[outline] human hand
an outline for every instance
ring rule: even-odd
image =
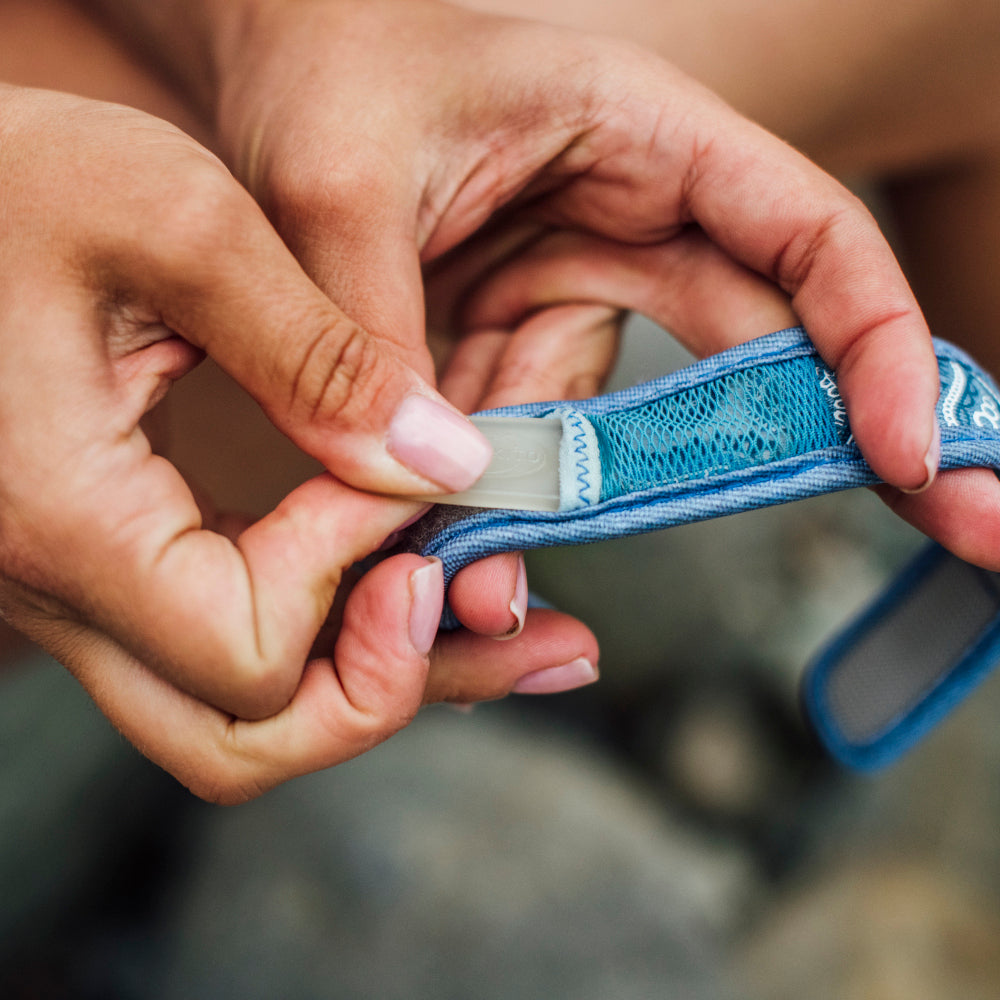
[[[747,122],[670,67],[636,50],[519,22],[468,17],[436,3],[317,2],[273,5],[250,17],[220,91],[218,124],[227,153],[317,282],[391,339],[415,346],[421,338],[418,269],[445,271],[448,287],[463,292],[450,316],[463,339],[441,386],[463,408],[591,393],[613,356],[618,309],[640,308],[681,335],[701,355],[782,325],[731,321],[741,311],[713,301],[713,279],[726,270],[766,281],[788,301],[762,296],[803,322],[838,377],[856,438],[895,509],[960,554],[984,565],[1000,567],[1000,488],[989,472],[952,473],[927,489],[936,472],[938,431],[932,414],[938,379],[925,322],[876,224],[857,199],[786,146]],[[386,297],[379,284],[384,273],[404,275],[401,294]],[[347,262],[338,248],[353,240],[355,251]],[[364,225],[376,213],[383,226]],[[329,55],[309,58],[322,45]]]
[[[926,482],[936,378],[926,329],[887,246],[869,215],[841,186],[658,59],[640,50],[525,22],[489,18],[425,0],[313,0],[307,3],[242,4],[241,32],[218,58],[217,122],[223,151],[316,281],[378,334],[415,353],[424,340],[420,269],[461,248],[474,234],[494,248],[518,225],[523,233],[485,263],[492,269],[513,264],[540,232],[571,229],[639,248],[670,242],[694,223],[727,255],[782,287],[842,379],[859,438],[877,470],[888,480],[912,489]],[[889,366],[912,375],[904,384],[869,384]],[[390,296],[382,288],[386,273],[397,276]]]
[[[541,623],[535,635],[504,645],[471,635],[462,641],[490,646],[487,654],[467,660],[455,640],[431,648],[443,599],[440,566],[409,555],[384,560],[353,589],[343,586],[344,569],[370,553],[420,508],[418,504],[360,493],[326,473],[298,487],[270,514],[250,525],[200,507],[178,470],[153,450],[141,425],[146,414],[206,350],[260,395],[276,417],[353,472],[364,472],[364,439],[378,453],[367,468],[400,486],[409,475],[384,448],[378,413],[394,393],[435,394],[377,344],[364,348],[369,371],[383,371],[369,415],[359,421],[349,386],[343,385],[344,407],[328,420],[295,394],[297,363],[319,332],[358,331],[308,280],[247,194],[214,157],[170,125],[133,110],[44,91],[0,87],[0,174],[4,183],[0,233],[0,336],[5,362],[0,375],[0,605],[6,618],[69,666],[113,722],[138,746],[203,795],[226,800],[240,799],[289,776],[360,752],[401,727],[425,699],[472,701],[504,694],[531,671],[581,657],[596,660],[594,640],[582,626]],[[359,447],[359,465],[332,441],[341,432]]]

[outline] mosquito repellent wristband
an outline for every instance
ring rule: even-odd
[[[475,418],[494,440],[494,463],[465,500],[488,507],[438,505],[410,530],[406,548],[441,559],[448,583],[463,566],[489,555],[506,551],[575,544],[641,533],[879,482],[855,445],[833,371],[823,362],[802,328],[791,328],[744,344],[648,383],[584,401],[538,403],[490,411]],[[992,379],[961,350],[943,341],[935,341],[941,384],[937,413],[941,429],[941,468],[1000,467],[1000,395]],[[442,627],[455,627],[455,619],[446,607]],[[497,509],[504,506],[536,509]]]

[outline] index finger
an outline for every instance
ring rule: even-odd
[[[566,153],[563,168],[575,178],[543,202],[544,214],[626,243],[653,244],[694,223],[733,258],[780,285],[826,361],[835,368],[857,440],[872,469],[888,483],[911,491],[928,484],[936,469],[934,405],[938,394],[937,371],[928,328],[896,259],[872,215],[857,197],[789,146],[742,117],[698,84],[637,49],[626,74],[616,69],[615,87],[602,86],[616,98],[596,102],[595,127]]]
[[[873,470],[888,483],[910,491],[928,485],[937,471],[935,406],[939,391],[938,373],[928,327],[896,259],[873,217],[859,200],[795,152],[760,130],[749,128],[745,140],[733,145],[744,154],[723,159],[715,146],[701,158],[696,181],[688,187],[689,212],[717,244],[785,289],[822,357],[835,368],[857,441]]]

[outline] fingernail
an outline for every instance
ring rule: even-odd
[[[939,466],[941,455],[941,431],[939,422],[935,414],[933,427],[932,442],[925,456],[925,466],[927,473],[927,484],[929,485],[936,476]]]
[[[518,568],[514,594],[509,604],[509,608],[515,620],[514,624],[508,632],[496,637],[501,640],[508,640],[514,638],[522,631],[527,611],[528,601],[528,588],[525,562],[523,556],[518,559]]]
[[[933,481],[937,473],[940,461],[941,451],[941,435],[940,426],[936,414],[934,418],[932,439],[924,460],[926,475],[925,481],[918,487],[914,489],[903,489],[902,493],[917,494],[927,489]]]
[[[411,604],[409,618],[409,636],[411,644],[422,657],[428,654],[436,638],[442,612],[444,595],[443,568],[439,559],[427,559],[426,564],[410,574]]]
[[[396,459],[413,471],[450,492],[456,492],[469,488],[481,477],[492,459],[492,449],[486,438],[464,417],[427,397],[416,394],[407,397],[399,407],[390,424],[388,435],[388,448]]]
[[[570,690],[595,682],[599,677],[597,667],[584,657],[580,657],[563,665],[547,668],[530,673],[521,678],[514,686],[512,692],[522,694],[552,694]]]

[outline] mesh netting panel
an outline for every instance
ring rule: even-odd
[[[602,500],[660,485],[773,462],[844,443],[850,435],[845,415],[832,375],[813,358],[797,358],[720,377],[714,381],[629,410],[590,417],[599,441],[603,480]]]

